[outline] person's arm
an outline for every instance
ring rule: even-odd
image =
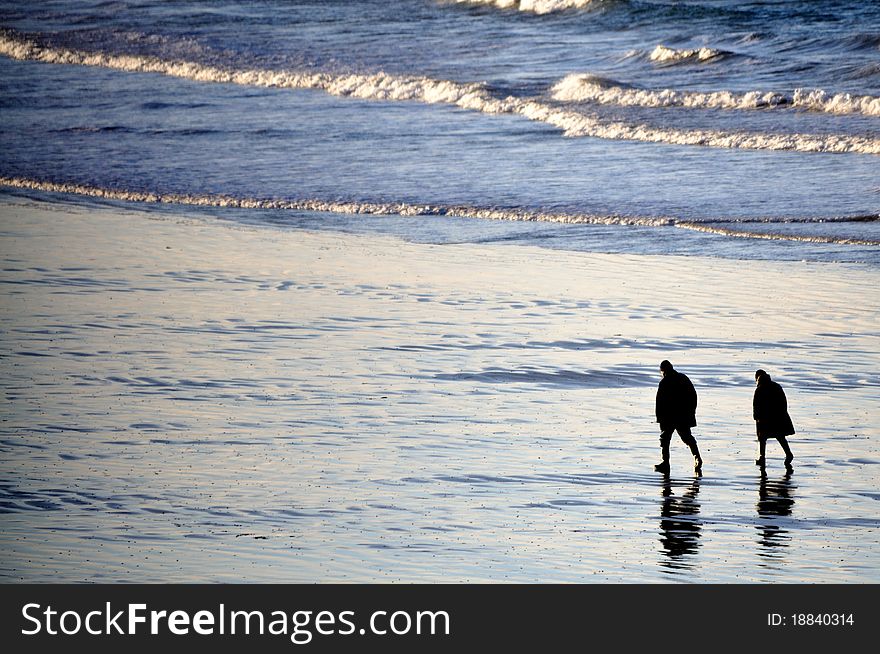
[[[678,392],[679,396],[678,402],[681,409],[685,410],[689,413],[695,414],[697,405],[697,394],[694,386],[688,377],[682,374],[679,378]]]
[[[659,396],[659,391],[658,389],[657,399],[656,397],[655,404],[655,414],[656,422],[660,423],[660,417]]]
[[[661,421],[661,409],[663,402],[663,393],[664,389],[663,384],[663,380],[661,380],[657,390],[655,404],[655,410],[656,420],[659,424]]]
[[[696,413],[698,402],[698,396],[694,386],[690,380],[688,379],[690,402],[692,412]]]
[[[759,418],[760,394],[760,389],[756,388],[753,398],[753,419],[757,422]]]

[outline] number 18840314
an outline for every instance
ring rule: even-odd
[[[798,627],[805,626],[854,626],[854,615],[850,613],[794,613],[785,615],[777,613],[771,613],[767,615],[767,622],[768,626],[794,626]]]

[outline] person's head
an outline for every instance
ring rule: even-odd
[[[760,383],[763,377],[769,379],[769,375],[762,369],[758,369],[755,373],[755,377],[756,383]]]
[[[664,376],[673,370],[672,364],[667,360],[663,360],[660,364],[661,375]]]

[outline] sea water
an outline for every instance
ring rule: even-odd
[[[222,213],[227,218],[296,227],[381,231],[432,242],[499,240],[581,250],[698,253],[730,257],[875,261],[880,234],[880,8],[873,2],[485,1],[408,0],[362,2],[152,3],[62,2],[0,3],[0,73],[2,111],[0,169],[4,189],[69,190],[106,199],[155,198],[178,204],[230,204],[263,210]],[[704,240],[675,226],[722,236]],[[365,214],[417,217],[405,220],[365,218]],[[590,224],[622,226],[615,230],[583,228]]]

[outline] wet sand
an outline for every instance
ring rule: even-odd
[[[880,582],[880,417],[876,400],[880,386],[880,272],[854,264],[743,262],[694,257],[582,254],[503,245],[418,245],[387,238],[241,227],[215,219],[42,203],[8,197],[2,200],[0,352],[2,371],[0,580],[35,582],[188,581],[383,582]],[[696,434],[706,461],[702,478],[694,477],[687,447],[673,439],[671,478],[652,472],[660,452],[653,409],[658,363],[666,357],[692,378],[700,397]],[[778,445],[770,442],[766,476],[754,466],[753,371],[760,366],[784,386],[796,429],[794,474],[786,475]]]

